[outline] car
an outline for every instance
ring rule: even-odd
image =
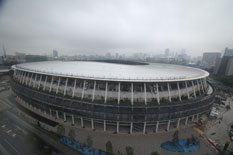
[[[9,136],[10,134],[12,131],[13,130],[9,130],[6,132]]]
[[[233,130],[231,130],[230,129],[229,134],[231,141],[233,141]]]
[[[213,107],[210,114],[211,117],[218,117],[219,115],[219,111],[215,108]]]
[[[16,135],[14,132],[12,135],[13,139]]]

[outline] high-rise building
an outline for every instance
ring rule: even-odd
[[[229,49],[227,46],[225,49],[224,56],[233,56],[233,49]]]
[[[220,58],[221,57],[221,53],[217,52],[210,52],[206,53],[203,53],[203,56],[202,61],[206,68],[211,68],[215,66],[217,58]]]
[[[165,57],[168,58],[169,56],[169,51],[170,51],[168,47],[166,50],[165,48]]]
[[[225,75],[228,76],[229,76],[233,75],[233,57],[231,57],[228,61],[228,63],[226,69]]]
[[[53,50],[53,57],[58,57],[58,51],[57,50]]]
[[[214,71],[215,74],[229,76],[233,75],[233,49],[231,49],[225,48],[224,56],[220,59],[222,60],[218,60],[215,66]]]
[[[221,62],[221,58],[217,58],[216,61],[213,71],[214,74],[218,74],[218,73],[220,66]]]

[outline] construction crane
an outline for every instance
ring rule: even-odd
[[[3,43],[2,47],[3,51],[3,62],[6,63],[7,63],[7,60],[6,51]]]

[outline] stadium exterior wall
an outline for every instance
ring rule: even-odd
[[[143,133],[152,132],[158,132],[162,126],[168,131],[172,126],[178,128],[182,125],[186,125],[195,121],[202,114],[209,112],[214,101],[214,91],[212,87],[206,80],[207,77],[198,78],[194,80],[163,82],[144,82],[110,81],[83,79],[42,74],[24,70],[18,68],[12,67],[13,74],[11,83],[12,89],[16,96],[29,105],[44,112],[43,115],[49,115],[57,119],[61,119],[65,122],[69,122],[73,125],[77,125],[93,129],[99,129],[100,125],[105,132],[110,125],[112,131],[118,133],[126,128],[130,134],[138,131]]]

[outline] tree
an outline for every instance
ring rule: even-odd
[[[156,152],[152,152],[151,155],[159,155],[159,153],[155,151]]]
[[[106,152],[109,153],[113,153],[113,147],[111,142],[109,141],[107,141],[106,146]]]
[[[126,150],[127,155],[134,155],[134,151],[132,147],[128,146],[127,145]]]
[[[58,135],[63,136],[65,135],[65,129],[63,125],[58,125],[57,129],[57,133]]]
[[[196,138],[193,134],[191,137],[191,143],[195,145],[199,142],[198,138]]]
[[[36,153],[37,151],[37,154],[41,154],[42,149],[43,151],[44,144],[40,139],[36,138],[33,138],[35,139],[31,142],[32,144],[33,149]]]
[[[226,109],[228,111],[231,109],[229,104],[228,106],[227,104]]]
[[[69,138],[74,139],[75,137],[75,131],[72,129],[71,128],[68,134]]]
[[[118,149],[117,155],[123,155]]]
[[[89,135],[87,137],[87,145],[89,148],[92,147],[93,143],[92,137]]]
[[[179,140],[179,134],[178,130],[174,132],[176,133],[173,134],[173,140],[171,141],[175,142],[178,142]]]
[[[191,138],[187,138],[186,140],[186,144],[188,147],[191,143]]]
[[[38,155],[44,155],[44,154],[48,155],[52,155],[52,148],[46,145],[46,143],[39,138],[34,135],[31,133],[29,133],[26,138],[26,141],[31,145],[34,152]],[[29,140],[31,141],[28,141]]]
[[[25,138],[25,142],[29,144],[32,144],[33,140],[34,142],[34,138],[35,136],[31,133],[30,132],[23,138]]]

